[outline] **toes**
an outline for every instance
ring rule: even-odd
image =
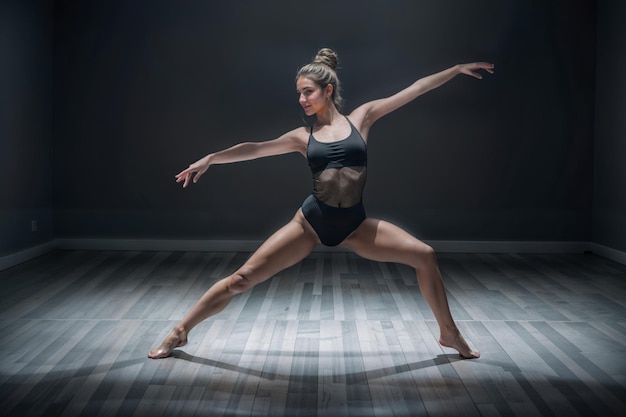
[[[440,339],[440,344],[445,347],[451,348],[457,350],[460,356],[465,359],[475,359],[480,357],[480,353],[472,349],[461,335],[457,334],[452,343],[446,343],[443,339]]]
[[[470,351],[469,355],[466,355],[462,354],[459,350],[459,354],[462,358],[467,359],[476,359],[480,358],[480,353],[476,351],[470,350]]]
[[[157,359],[164,358],[170,355],[173,350],[177,347],[181,347],[186,344],[186,340],[175,340],[177,341],[165,342],[160,346],[156,349],[153,350],[148,353],[148,357],[153,359]]]
[[[159,350],[155,351],[151,351],[148,353],[148,357],[152,359],[159,359],[163,357],[163,351]]]

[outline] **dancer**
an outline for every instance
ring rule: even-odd
[[[439,343],[443,346],[456,349],[463,358],[479,358],[479,352],[471,348],[461,334],[451,315],[441,275],[434,250],[402,229],[388,222],[366,216],[362,201],[367,169],[367,142],[370,129],[377,120],[427,92],[440,86],[462,73],[482,80],[480,69],[493,74],[494,66],[488,63],[460,64],[418,80],[408,87],[389,97],[365,103],[346,116],[341,113],[342,105],[339,80],[336,73],[337,55],[333,50],[326,48],[320,50],[314,60],[297,71],[296,84],[300,104],[307,116],[316,116],[312,127],[300,127],[270,141],[241,143],[224,150],[207,155],[176,175],[176,181],[186,188],[191,182],[196,183],[212,164],[224,164],[295,152],[299,152],[308,160],[313,178],[313,193],[308,197],[292,219],[265,241],[237,271],[211,286],[185,316],[171,331],[160,345],[148,353],[149,358],[165,358],[175,349],[187,345],[189,332],[200,322],[224,309],[236,294],[246,291],[305,258],[319,244],[330,246],[340,245],[367,259],[383,262],[403,263],[415,269],[420,289],[433,312],[440,329]]]

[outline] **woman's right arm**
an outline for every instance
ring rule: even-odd
[[[218,152],[209,154],[195,162],[175,176],[177,183],[183,182],[183,188],[186,188],[190,181],[196,183],[212,164],[225,164],[246,161],[271,156],[285,154],[295,152],[306,154],[306,141],[302,138],[306,136],[306,130],[303,128],[299,128],[292,131],[288,132],[276,139],[262,142],[244,142]]]

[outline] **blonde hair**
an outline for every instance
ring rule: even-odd
[[[340,83],[336,72],[338,61],[338,56],[334,50],[327,48],[323,48],[318,51],[312,62],[299,69],[296,76],[296,81],[302,76],[309,78],[317,84],[323,89],[332,84],[333,89],[331,97],[336,108],[341,111],[343,104],[343,99],[341,96]]]

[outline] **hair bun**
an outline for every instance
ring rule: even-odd
[[[318,51],[316,56],[313,61],[313,63],[323,64],[326,65],[332,69],[336,70],[338,62],[338,57],[335,51],[329,48],[323,48]]]

